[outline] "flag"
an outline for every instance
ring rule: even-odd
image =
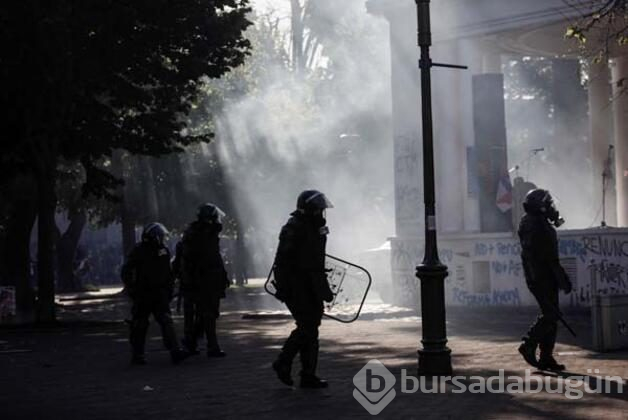
[[[502,213],[504,213],[512,209],[513,205],[512,186],[510,180],[509,175],[503,175],[498,182],[496,198],[496,204]]]

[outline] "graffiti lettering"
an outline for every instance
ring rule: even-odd
[[[628,256],[628,241],[620,239],[608,237],[603,237],[599,235],[595,236],[582,238],[582,242],[585,250],[594,254],[609,257],[613,256],[618,257],[624,257]]]
[[[508,260],[510,261],[492,261],[491,264],[492,271],[496,274],[505,274],[509,275],[520,276],[522,272],[522,266],[520,261]]]
[[[592,259],[587,267],[590,274],[591,284],[596,285],[595,288],[596,293],[601,295],[625,293],[628,291],[627,284],[627,270],[618,264],[612,262],[608,262],[606,259],[598,261],[599,260]]]
[[[516,306],[521,304],[518,288],[508,290],[495,290],[491,293],[485,293],[475,294],[459,288],[455,286],[452,290],[452,298],[454,302],[468,306],[487,306],[510,305]]]
[[[476,242],[474,248],[474,252],[476,256],[488,256],[492,255],[503,256],[519,256],[521,251],[519,243],[513,242],[499,242],[493,243],[489,242],[485,243],[481,242]]]
[[[520,244],[514,242],[510,243],[506,243],[498,242],[497,245],[497,249],[498,255],[503,256],[517,256],[521,254]]]
[[[493,244],[488,243],[481,243],[479,242],[475,244],[474,251],[476,256],[485,256],[492,255],[494,248]]]
[[[587,254],[587,250],[584,245],[583,242],[572,239],[563,239],[559,238],[558,242],[559,252],[562,256],[572,256],[579,257],[583,263]]]

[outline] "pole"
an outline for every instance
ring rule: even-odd
[[[606,208],[605,203],[606,199],[605,194],[606,196],[606,170],[604,170],[602,174],[602,214],[601,227],[605,227],[606,225],[605,217],[606,213]]]
[[[431,77],[430,72],[433,64],[429,54],[429,49],[431,45],[431,36],[429,6],[430,0],[416,0],[417,8],[418,34],[418,44],[420,48],[420,55],[422,122],[425,218],[425,250],[423,262],[416,268],[416,275],[421,281],[422,341],[423,348],[418,350],[418,371],[420,375],[448,375],[452,373],[451,358],[451,351],[447,346],[444,289],[444,280],[448,273],[445,265],[440,262],[437,247],[436,221],[435,210],[435,191],[433,145],[433,134],[431,100]]]

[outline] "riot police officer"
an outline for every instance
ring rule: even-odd
[[[560,364],[554,359],[553,354],[557,331],[557,323],[560,317],[559,306],[559,288],[566,293],[570,293],[572,285],[559,260],[556,228],[565,223],[555,206],[549,191],[542,189],[534,189],[527,193],[523,203],[525,214],[520,221],[518,233],[520,239],[522,263],[527,286],[537,301],[541,312],[537,319],[523,338],[523,342],[518,350],[529,364],[540,369],[560,371],[565,369],[564,365]],[[540,356],[537,361],[536,354],[537,346],[540,350]]]
[[[198,353],[197,344],[199,335],[205,334],[207,342],[207,357],[225,357],[225,352],[219,347],[216,331],[216,322],[220,314],[219,309],[221,299],[225,297],[225,291],[229,286],[229,281],[222,257],[220,253],[219,234],[222,230],[221,218],[226,214],[214,204],[206,203],[199,207],[196,221],[192,222],[186,230],[182,240],[182,274],[181,283],[184,299],[184,344],[187,350],[192,353]]]
[[[334,298],[326,278],[325,265],[325,250],[328,231],[324,214],[325,209],[334,207],[324,194],[316,190],[305,190],[298,196],[296,209],[281,230],[274,266],[276,297],[286,303],[296,323],[296,327],[286,341],[277,359],[272,365],[279,379],[287,385],[292,385],[291,368],[294,357],[299,352],[302,366],[300,386],[306,388],[326,388],[328,383],[316,376],[319,347],[318,337],[323,311],[323,301],[331,302]]]
[[[174,279],[170,264],[170,252],[164,244],[164,240],[168,232],[161,223],[151,223],[144,228],[141,238],[141,242],[132,250],[122,268],[121,276],[126,290],[132,301],[132,318],[130,328],[130,342],[132,349],[132,364],[142,365],[146,363],[144,352],[146,335],[149,324],[149,318],[151,314],[160,325],[164,344],[171,354],[172,363],[178,363],[187,357],[187,353],[179,348],[170,310],[170,301],[173,295]]]

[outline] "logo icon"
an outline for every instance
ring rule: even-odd
[[[353,382],[356,388],[353,392],[354,398],[372,415],[377,415],[395,398],[396,392],[393,388],[396,382],[396,378],[380,361],[373,359],[368,362],[353,378]]]

